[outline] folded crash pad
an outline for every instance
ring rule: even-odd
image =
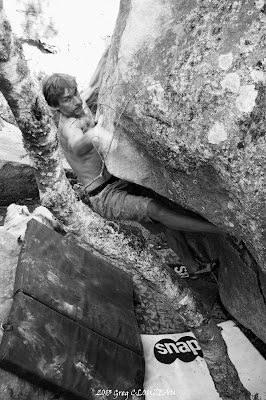
[[[0,366],[42,386],[63,393],[73,399],[98,399],[108,390],[119,398],[123,398],[126,391],[129,395],[142,388],[144,377],[144,362],[142,345],[134,313],[132,281],[129,275],[110,264],[100,259],[70,240],[65,238],[37,221],[31,220],[28,224],[25,238],[19,258],[16,274],[13,303],[8,319],[3,326],[4,333],[0,348]]]

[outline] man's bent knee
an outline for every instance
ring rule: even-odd
[[[151,200],[149,204],[148,203],[147,213],[150,218],[155,221],[161,221],[161,214],[164,212],[165,208],[161,203],[155,200]]]

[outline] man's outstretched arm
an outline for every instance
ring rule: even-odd
[[[102,83],[103,76],[110,47],[109,45],[105,50],[103,54],[89,83],[89,85],[81,94],[82,100],[86,102],[89,105],[97,101],[99,90]]]

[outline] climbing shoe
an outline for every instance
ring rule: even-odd
[[[214,261],[209,263],[205,263],[199,262],[198,261],[199,267],[197,271],[193,273],[189,273],[185,265],[176,263],[174,264],[168,264],[169,267],[173,269],[176,274],[181,278],[183,279],[187,278],[196,279],[202,277],[206,275],[209,275],[214,272],[218,265],[218,261],[216,260]]]

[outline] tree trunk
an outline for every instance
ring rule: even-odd
[[[226,346],[218,328],[210,319],[202,304],[193,294],[184,281],[180,280],[175,273],[163,264],[158,256],[146,247],[140,250],[130,247],[127,239],[123,234],[119,234],[113,227],[100,217],[92,212],[88,206],[77,200],[65,176],[59,157],[55,127],[49,114],[48,108],[36,85],[31,78],[19,44],[12,34],[9,24],[4,15],[4,11],[0,9],[0,88],[10,107],[22,132],[25,147],[31,159],[32,164],[35,169],[36,179],[40,193],[42,204],[50,209],[59,220],[65,224],[67,230],[82,244],[100,256],[107,259],[118,267],[134,275],[140,275],[158,290],[164,296],[195,334],[198,341],[202,348],[209,369],[218,392],[223,399],[250,399],[249,394],[240,381],[237,372],[228,357]],[[12,379],[8,374],[9,386]]]

